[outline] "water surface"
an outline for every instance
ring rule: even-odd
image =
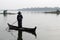
[[[23,32],[23,40],[60,40],[60,15],[52,14],[48,14],[37,12],[22,12],[23,18],[23,27],[34,28],[36,25],[37,27],[37,31],[36,29],[37,37],[36,39],[35,36],[29,33],[25,32]],[[9,23],[13,25],[15,25],[17,26],[17,22],[14,24],[13,23],[18,20],[15,18],[17,18],[17,14],[4,16],[3,14],[0,14],[0,40],[17,40],[17,33],[19,32],[15,31],[7,32],[6,28],[8,27],[7,23]]]

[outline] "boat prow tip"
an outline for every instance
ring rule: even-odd
[[[8,25],[10,24],[8,23],[7,23]]]
[[[35,26],[35,30],[37,27],[38,26]]]

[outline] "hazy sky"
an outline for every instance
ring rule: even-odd
[[[60,7],[60,0],[0,0],[0,9],[14,9],[25,8],[38,7]]]

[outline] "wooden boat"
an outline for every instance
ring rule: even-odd
[[[37,27],[35,25],[35,28],[24,28],[26,27],[19,28],[16,26],[10,25],[8,22],[9,30],[18,30],[27,32],[32,34],[36,36],[36,33],[35,32]]]

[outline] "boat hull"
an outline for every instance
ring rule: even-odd
[[[18,30],[27,32],[32,34],[36,36],[36,33],[35,32],[37,27],[33,28],[26,28],[24,27],[20,28],[16,26],[10,25],[8,22],[9,30],[17,30],[18,32]]]

